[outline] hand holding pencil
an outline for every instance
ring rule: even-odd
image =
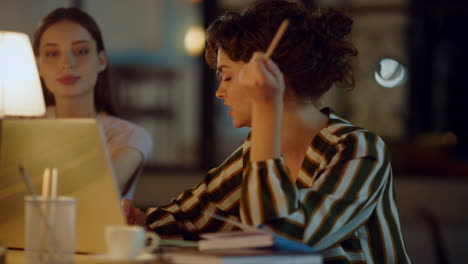
[[[241,68],[239,75],[239,83],[246,88],[246,92],[253,102],[264,103],[274,102],[282,99],[284,93],[285,87],[283,75],[279,68],[270,58],[286,30],[288,25],[288,20],[284,20],[279,27],[268,48],[266,53],[258,52],[254,53],[250,61]]]

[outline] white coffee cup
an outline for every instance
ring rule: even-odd
[[[132,259],[143,253],[150,253],[158,247],[160,243],[160,239],[154,232],[146,232],[144,228],[139,226],[107,226],[105,230],[105,236],[109,257],[117,259]]]

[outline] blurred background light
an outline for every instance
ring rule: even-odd
[[[407,75],[407,71],[404,65],[393,59],[385,58],[380,61],[378,67],[374,74],[375,80],[382,86],[386,88],[393,88],[403,83],[406,79]]]
[[[205,35],[205,31],[202,27],[198,26],[190,26],[185,35],[184,42],[186,52],[191,56],[198,56],[203,52],[205,45],[205,41],[206,37]]]

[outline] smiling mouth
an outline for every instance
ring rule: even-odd
[[[62,77],[58,79],[57,78],[58,82],[59,82],[65,85],[72,85],[76,83],[80,78],[81,77],[73,76],[66,76]]]

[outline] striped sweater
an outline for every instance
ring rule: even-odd
[[[147,212],[147,225],[164,238],[180,238],[196,240],[200,233],[231,230],[235,229],[231,224],[222,222],[200,212],[205,211],[255,226],[265,224],[279,234],[319,249],[326,263],[411,263],[406,250],[399,222],[399,218],[395,202],[392,173],[388,151],[382,139],[367,130],[354,126],[334,113],[326,107],[321,111],[329,116],[329,124],[316,135],[309,146],[296,182],[291,181],[283,158],[256,162],[249,162],[250,138],[246,139],[243,145],[218,167],[210,171],[203,181],[194,188],[183,193],[168,205],[156,208],[150,208]]]

